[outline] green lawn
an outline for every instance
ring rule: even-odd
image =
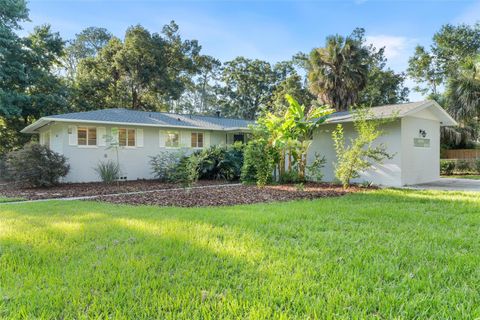
[[[352,194],[344,197],[310,201],[217,208],[190,209],[122,206],[90,202],[69,202],[63,201],[7,205],[0,205],[0,318],[73,318],[158,319],[299,318],[371,318],[466,319],[480,317],[480,202],[478,194],[417,191],[381,190],[375,192]]]
[[[11,198],[0,196],[0,203],[12,202],[23,201],[26,199],[20,198]]]
[[[472,174],[473,175],[458,175],[442,176],[444,178],[454,178],[465,179],[480,180],[480,175],[476,175]]]

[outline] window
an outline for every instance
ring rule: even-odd
[[[196,148],[203,148],[204,134],[202,133],[192,133],[191,136],[191,147]]]
[[[135,138],[135,133],[136,135],[135,129],[130,129],[120,128],[119,130],[118,128],[119,142],[119,146],[135,147],[136,143]]]
[[[89,146],[96,146],[97,144],[97,132],[95,127],[79,127],[78,130],[78,135],[77,137],[78,141],[78,145],[84,146],[88,145]]]
[[[239,134],[234,134],[233,136],[233,140],[234,144],[236,142],[240,142],[244,143],[245,142],[244,135],[245,134],[241,133]]]
[[[174,131],[167,131],[166,134],[165,146],[168,147],[173,147],[171,148],[179,147],[179,133]]]

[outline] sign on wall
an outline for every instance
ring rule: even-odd
[[[417,147],[429,148],[430,146],[430,139],[422,138],[414,138],[414,146]]]

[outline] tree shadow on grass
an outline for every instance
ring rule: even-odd
[[[106,315],[113,317],[141,318],[164,317],[190,318],[214,316],[222,318],[254,317],[263,318],[279,316],[283,313],[286,317],[370,316],[432,317],[447,314],[453,317],[474,313],[480,301],[471,284],[480,281],[477,269],[480,245],[476,235],[478,231],[478,204],[468,195],[459,194],[452,199],[449,194],[399,190],[382,190],[377,192],[353,194],[340,198],[286,203],[198,209],[118,206],[89,202],[41,204],[37,206],[22,206],[0,214],[0,226],[8,230],[14,224],[14,236],[7,238],[0,234],[0,266],[7,266],[0,274],[3,289],[9,298],[0,310],[26,311],[27,315],[41,315],[41,310],[49,310],[54,317]]]

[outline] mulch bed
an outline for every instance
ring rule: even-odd
[[[100,182],[88,183],[68,183],[49,188],[19,188],[9,184],[0,185],[0,197],[17,198],[21,198],[29,200],[35,200],[55,198],[63,198],[89,196],[103,195],[128,192],[133,192],[153,190],[164,189],[178,188],[178,184],[167,183],[163,183],[156,180],[138,180],[136,181],[127,181],[110,184],[105,184]],[[226,184],[222,181],[202,181],[198,181],[198,185]]]
[[[346,191],[337,185],[325,184],[307,183],[303,190],[299,190],[293,185],[288,185],[268,186],[261,188],[251,185],[239,185],[224,187],[218,187],[200,188],[180,190],[170,190],[140,194],[111,196],[103,196],[92,200],[120,204],[143,205],[171,206],[190,207],[219,206],[246,204],[280,201],[288,201],[302,199],[311,199],[341,196],[351,192],[356,192],[363,189],[354,186]]]

